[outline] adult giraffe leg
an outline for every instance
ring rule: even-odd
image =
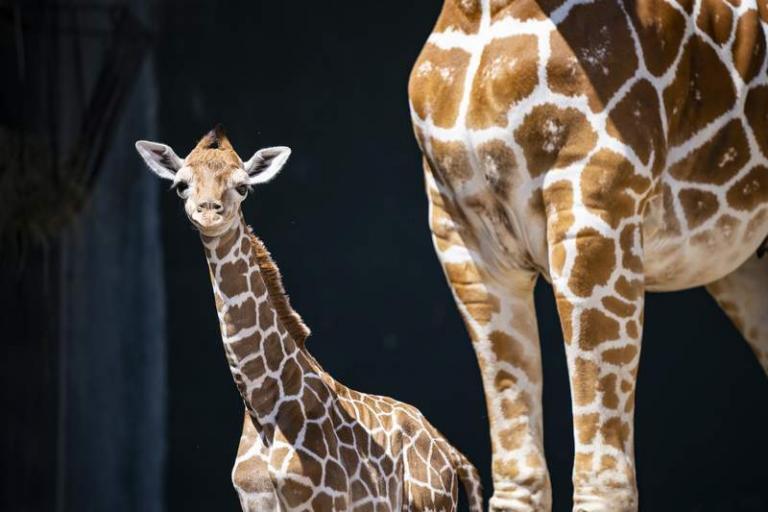
[[[547,231],[551,274],[564,336],[571,388],[575,453],[573,472],[574,494],[574,512],[628,512],[637,510],[633,437],[634,392],[639,358],[644,290],[639,206],[629,200],[621,210],[614,204],[601,204],[601,198],[617,199],[623,193],[624,179],[611,169],[599,168],[600,181],[594,185],[600,189],[590,191],[585,179],[591,171],[585,170],[580,177],[560,180],[548,185],[544,192],[548,221]]]
[[[761,258],[754,255],[730,274],[708,285],[707,289],[747,341],[757,357],[764,370],[768,375],[768,255]]]
[[[441,194],[425,163],[426,182],[430,206],[430,225],[436,250],[459,309],[466,324],[479,362],[489,416],[493,461],[492,467],[494,492],[489,505],[492,511],[545,512],[551,509],[551,488],[543,452],[541,395],[542,387],[541,359],[533,296],[536,273],[520,270],[491,273],[469,239],[462,220],[450,200]]]

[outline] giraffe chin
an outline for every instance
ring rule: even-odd
[[[224,218],[219,216],[219,218],[212,221],[197,219],[194,217],[190,217],[190,219],[195,228],[203,235],[210,238],[214,238],[219,237],[229,231],[233,225],[235,217],[230,217]]]

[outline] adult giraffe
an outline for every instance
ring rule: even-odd
[[[768,372],[768,261],[754,255],[768,232],[768,91],[765,25],[768,5],[749,0],[446,0],[436,25],[412,71],[408,90],[415,133],[423,153],[432,235],[438,255],[474,344],[481,370],[489,413],[493,454],[494,510],[539,511],[551,508],[550,485],[542,447],[541,362],[533,298],[534,282],[539,274],[553,284],[566,345],[574,421],[574,511],[634,511],[638,508],[633,447],[633,413],[645,291],[665,291],[705,285],[743,334]]]

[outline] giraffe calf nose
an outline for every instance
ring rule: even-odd
[[[197,211],[202,212],[205,210],[211,210],[218,213],[223,210],[223,204],[218,201],[207,201],[201,203],[197,205]]]

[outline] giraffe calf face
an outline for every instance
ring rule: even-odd
[[[200,232],[207,236],[216,236],[226,232],[237,218],[241,203],[245,198],[251,187],[248,175],[241,166],[220,165],[223,163],[215,160],[215,162],[184,166],[175,175],[173,187],[184,203],[185,212],[192,223]]]
[[[259,150],[248,160],[243,162],[231,145],[221,128],[217,127],[203,137],[186,158],[182,159],[167,145],[146,141],[137,141],[136,148],[151,170],[159,176],[172,182],[172,187],[183,200],[186,214],[195,227],[206,236],[219,236],[228,230],[238,218],[240,204],[254,185],[264,183],[275,177],[285,164],[290,154],[290,149],[286,147],[272,147]]]

